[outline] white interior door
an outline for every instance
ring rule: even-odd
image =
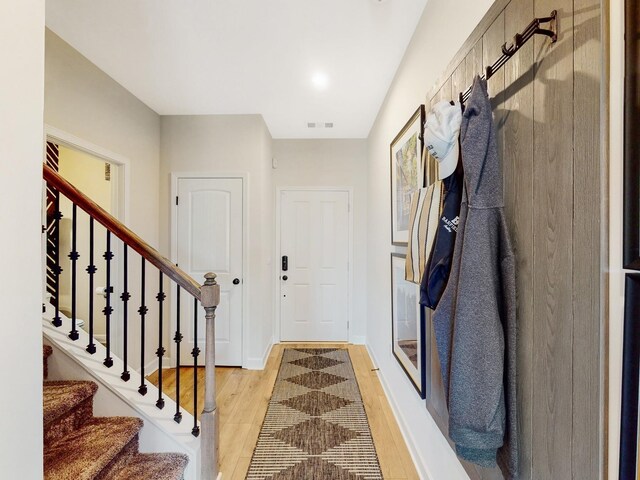
[[[220,303],[216,310],[216,365],[242,366],[242,310],[243,284],[242,280],[243,240],[243,180],[239,178],[178,178],[177,233],[177,264],[187,273],[200,283],[204,282],[204,273],[215,272],[221,289]],[[181,364],[193,364],[191,349],[197,344],[201,351],[200,363],[204,361],[205,327],[204,308],[198,306],[198,327],[194,330],[194,303],[192,297],[183,292],[181,296],[181,329],[184,338],[181,347]]]
[[[281,341],[348,341],[348,309],[349,215],[349,195],[347,191],[281,191],[281,256],[287,258],[287,269],[280,258],[280,287]]]

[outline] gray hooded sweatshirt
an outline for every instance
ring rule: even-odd
[[[434,327],[449,410],[449,434],[455,444],[458,456],[481,466],[492,467],[498,463],[506,479],[518,479],[518,461],[516,399],[516,320],[515,260],[503,210],[503,177],[497,150],[491,107],[485,81],[476,77],[463,117],[461,129],[461,154],[465,177],[465,185],[460,214],[460,220],[449,281],[433,317]]]

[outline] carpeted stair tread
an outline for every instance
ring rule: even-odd
[[[93,419],[44,450],[44,480],[88,480],[92,479],[114,460],[125,446],[137,435],[143,424],[141,419],[129,417],[104,417]]]
[[[129,460],[125,467],[112,476],[108,476],[108,480],[180,480],[183,478],[184,470],[188,462],[188,456],[175,453],[138,453]]]
[[[72,411],[75,407],[94,395],[98,388],[96,383],[88,381],[48,381],[43,383],[43,423],[45,427],[56,419],[61,417]]]

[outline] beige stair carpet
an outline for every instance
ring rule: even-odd
[[[185,455],[174,453],[138,453],[138,436],[143,424],[141,419],[130,417],[93,417],[93,399],[98,387],[93,381],[45,381],[43,385],[43,418],[44,454],[43,463],[45,480],[182,480],[188,459]],[[48,358],[54,353],[50,346],[43,347],[44,374],[46,380],[48,373]]]

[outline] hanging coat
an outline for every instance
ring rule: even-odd
[[[449,434],[460,457],[484,467],[500,466],[506,479],[518,478],[518,460],[516,398],[516,318],[515,261],[503,209],[503,178],[497,150],[491,107],[485,81],[476,77],[463,117],[461,132],[461,154],[465,177],[465,185],[460,212],[460,218],[449,281],[433,316],[434,327],[449,410]]]
[[[459,216],[463,187],[463,174],[462,169],[459,164],[454,173],[442,180],[443,192],[442,210],[439,219],[433,247],[425,268],[420,287],[420,304],[431,309],[435,310],[447,284],[449,277],[455,244],[455,240],[459,222]]]

